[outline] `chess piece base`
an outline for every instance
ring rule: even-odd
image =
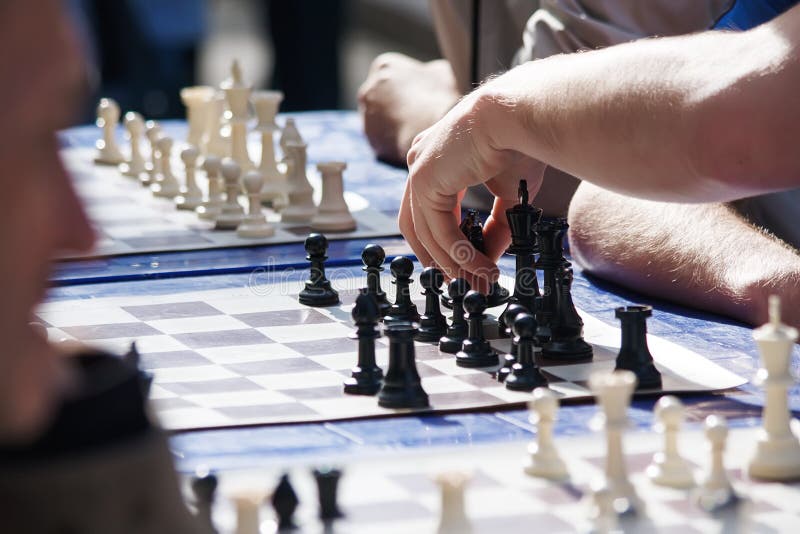
[[[646,474],[653,483],[662,486],[680,489],[688,489],[694,487],[696,483],[690,465],[682,458],[670,461],[665,458],[663,453],[656,453],[652,462],[646,469]]]
[[[326,232],[347,232],[354,231],[357,225],[355,220],[349,213],[341,214],[326,214],[318,213],[312,217],[310,225],[313,231]]]
[[[800,479],[800,441],[792,434],[783,438],[777,438],[768,439],[763,429],[757,442],[756,451],[748,466],[748,474],[751,478],[776,481],[787,481]]]
[[[462,343],[462,349],[456,355],[456,362],[457,366],[467,368],[474,368],[493,367],[499,365],[499,358],[496,352],[492,349],[487,341],[476,345],[471,340],[467,339]]]
[[[181,192],[177,186],[171,186],[170,184],[166,184],[162,181],[151,185],[151,190],[153,195],[157,197],[166,198],[174,198]]]
[[[422,317],[420,321],[420,326],[415,336],[415,341],[426,342],[438,342],[446,333],[447,328],[445,324],[440,323],[438,324],[434,321],[429,321],[426,324],[426,318]]]
[[[316,207],[312,204],[311,206],[293,205],[288,206],[281,211],[281,222],[288,223],[309,223],[316,213]]]
[[[237,213],[225,213],[224,211],[215,219],[215,228],[223,230],[235,230],[243,221],[243,215],[241,212]]]
[[[428,396],[421,386],[411,389],[388,386],[385,383],[378,393],[378,405],[385,408],[400,409],[415,409],[426,408],[430,406]]]
[[[459,352],[463,344],[464,338],[462,337],[455,337],[451,335],[447,335],[440,338],[439,343],[439,350],[446,353],[455,354]]]
[[[237,229],[237,236],[244,238],[265,238],[275,236],[275,227],[269,224],[262,218],[258,221],[251,221],[245,220]]]
[[[569,361],[591,360],[593,356],[593,347],[581,338],[561,341],[550,341],[545,344],[542,349],[542,357],[553,360]]]
[[[202,194],[192,195],[186,194],[179,196],[175,197],[175,202],[177,209],[184,210],[196,210],[202,203]]]
[[[299,302],[302,304],[314,307],[323,307],[336,305],[340,303],[338,292],[328,286],[326,287],[312,287],[306,286],[299,294]]]
[[[538,450],[538,445],[535,443],[531,443],[528,448],[529,456],[525,459],[523,467],[526,474],[536,477],[558,482],[567,480],[569,476],[565,463],[560,457],[554,454],[549,454],[543,451]]]
[[[352,371],[352,376],[344,382],[344,392],[353,395],[375,395],[380,389],[382,384],[383,372],[378,366],[371,370],[355,367]]]
[[[532,391],[539,387],[547,387],[548,383],[546,379],[538,368],[531,366],[528,368],[519,363],[515,363],[512,368],[511,371],[505,380],[505,387],[510,390],[517,391]]]

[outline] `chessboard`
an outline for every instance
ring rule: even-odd
[[[294,515],[298,533],[336,532],[382,534],[438,531],[442,505],[436,477],[447,473],[470,477],[464,489],[464,510],[474,534],[502,532],[508,534],[536,532],[604,532],[591,518],[591,489],[602,477],[606,454],[599,434],[555,438],[557,448],[567,467],[570,478],[560,483],[526,475],[522,466],[527,455],[525,443],[449,448],[423,453],[392,453],[390,457],[366,458],[342,465],[335,459],[317,461],[316,465],[288,464],[260,469],[217,473],[219,485],[212,507],[214,525],[221,534],[236,532],[236,499],[255,496],[263,532],[276,532],[276,515],[268,503],[281,475],[287,474],[300,503]],[[756,429],[732,428],[727,441],[738,445],[725,455],[725,468],[739,500],[716,511],[708,511],[696,504],[697,488],[676,489],[655,485],[644,472],[657,451],[663,451],[664,436],[644,430],[624,437],[624,458],[630,480],[644,506],[641,513],[620,516],[617,532],[707,533],[732,532],[795,532],[800,521],[800,484],[758,482],[748,479],[744,467],[756,439]],[[318,519],[319,499],[312,469],[329,460],[340,469],[337,505],[344,516],[326,524]],[[678,434],[679,450],[693,468],[696,481],[701,484],[710,465],[710,455],[701,425]],[[194,501],[187,477],[186,501]]]
[[[341,305],[324,308],[311,308],[299,303],[297,296],[308,273],[300,270],[258,271],[245,275],[228,275],[222,288],[213,289],[213,281],[203,277],[194,283],[203,290],[181,291],[175,288],[192,280],[152,282],[145,296],[132,287],[126,292],[115,286],[113,296],[71,297],[68,289],[58,298],[51,297],[36,313],[53,341],[76,340],[122,354],[136,341],[143,368],[152,373],[151,404],[162,425],[170,431],[264,424],[315,422],[405,414],[411,411],[380,408],[375,397],[344,394],[342,384],[357,361],[357,342],[349,337],[354,330],[350,310],[360,287],[366,285],[361,267],[328,268],[327,276],[340,294]],[[434,413],[523,406],[532,396],[528,393],[508,390],[492,376],[495,369],[467,369],[457,366],[453,355],[440,352],[436,345],[415,342],[417,366]],[[722,368],[702,356],[666,339],[648,334],[649,348],[663,377],[663,388],[643,392],[650,394],[714,391],[735,388],[747,380]],[[550,387],[563,401],[589,399],[588,376],[596,370],[612,370],[620,344],[620,330],[582,311],[586,340],[594,346],[593,361],[568,364],[540,363]],[[498,337],[495,317],[489,317],[486,332],[495,348],[507,352],[510,340]],[[377,340],[377,363],[385,369],[388,359],[388,345],[385,336]],[[412,285],[412,300],[425,309],[418,282]],[[387,275],[381,283],[393,299],[393,287]],[[512,288],[513,280],[503,275],[501,283]],[[489,311],[500,314],[502,306]]]
[[[279,213],[265,207],[266,220],[276,228],[274,236],[259,238],[244,238],[237,235],[236,230],[215,230],[213,222],[200,219],[193,211],[177,210],[173,199],[154,197],[148,188],[141,186],[138,180],[123,175],[116,167],[94,164],[95,149],[83,147],[68,147],[61,150],[61,156],[98,236],[94,250],[85,254],[67,254],[61,259],[72,259],[144,253],[153,253],[276,244],[301,243],[311,231],[307,224],[281,223]],[[345,191],[344,198],[357,224],[355,231],[325,233],[329,239],[369,238],[399,234],[395,218],[373,208],[363,196],[351,191]],[[315,165],[308,165],[306,174],[315,192],[315,203],[319,205],[321,192],[321,179]],[[197,170],[197,183],[206,196],[208,186],[202,170]],[[178,150],[173,151],[172,165],[175,170],[183,169]],[[257,155],[260,150],[259,144],[251,144],[250,152]],[[246,196],[242,195],[239,203],[247,207]]]

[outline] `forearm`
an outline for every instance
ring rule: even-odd
[[[800,106],[796,97],[800,81],[800,59],[786,32],[780,33],[775,24],[744,33],[712,32],[690,36],[641,41],[591,52],[556,57],[523,65],[484,85],[476,96],[488,101],[485,115],[492,148],[516,150],[604,187],[636,196],[673,201],[722,201],[796,186],[800,175],[800,159],[795,157],[794,141],[800,134]],[[786,15],[800,16],[799,8]]]
[[[787,323],[800,324],[800,256],[781,241],[750,225],[732,209],[722,204],[672,204],[629,198],[583,183],[574,197],[570,210],[570,247],[573,258],[589,272],[645,294],[733,317],[753,325],[761,324],[767,320],[766,301],[770,293],[782,296]]]

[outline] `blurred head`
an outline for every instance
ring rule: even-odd
[[[0,3],[0,48],[6,52],[0,55],[0,259],[0,393],[0,441],[31,438],[44,426],[59,395],[62,381],[58,357],[42,336],[29,326],[33,310],[43,296],[49,274],[51,257],[61,249],[82,250],[92,246],[93,234],[59,158],[55,131],[69,124],[78,108],[84,85],[85,70],[71,23],[59,0],[8,0]]]

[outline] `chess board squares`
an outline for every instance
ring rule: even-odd
[[[136,237],[129,237],[121,238],[113,236],[126,245],[135,249],[142,248],[146,249],[155,248],[169,248],[175,246],[212,244],[214,242],[197,233],[189,231],[185,232],[181,232],[174,230],[169,231],[149,234]]]
[[[200,354],[212,362],[223,365],[267,360],[293,358],[301,358],[303,355],[282,344],[277,343],[253,344],[252,345],[212,347],[197,349],[196,352]]]
[[[122,306],[121,309],[133,316],[142,321],[149,321],[188,318],[203,317],[221,315],[223,312],[208,304],[202,301],[188,301],[184,302],[173,302],[153,304]]]
[[[268,343],[272,341],[269,337],[255,329],[246,328],[220,331],[200,331],[172,335],[176,340],[190,348],[197,349],[202,348],[253,345]]]
[[[355,342],[347,337],[353,332],[353,327],[338,322],[330,321],[325,323],[319,323],[309,326],[304,324],[287,326],[273,326],[258,328],[258,330],[277,342],[282,342],[304,354],[314,354],[297,348],[298,343],[312,344],[316,341],[323,341],[327,352],[336,351],[345,344],[339,342],[344,340],[351,350]],[[316,350],[321,346],[311,347],[312,352]],[[304,340],[299,342],[295,340]]]
[[[141,337],[161,335],[162,332],[145,323],[137,322],[129,323],[94,324],[63,327],[59,328],[74,338],[85,341],[104,340],[119,338],[137,338]]]
[[[335,322],[332,318],[321,313],[317,310],[306,307],[299,309],[293,309],[273,311],[245,313],[234,315],[234,317],[248,326],[257,328],[266,327],[279,327],[294,326],[317,325]],[[307,329],[316,331],[316,327]],[[272,337],[277,340],[278,338]]]
[[[251,280],[246,289],[239,295],[231,297],[221,296],[205,296],[204,301],[215,308],[227,314],[237,316],[251,313],[255,314],[269,312],[285,313],[292,310],[302,310],[308,308],[299,303],[296,294],[284,293],[279,287],[259,285],[257,278]]]
[[[52,303],[46,305],[36,313],[37,317],[51,326],[60,328],[69,327],[80,327],[97,325],[102,326],[110,325],[129,324],[137,322],[137,317],[118,307],[79,308],[75,306],[62,308]]]

